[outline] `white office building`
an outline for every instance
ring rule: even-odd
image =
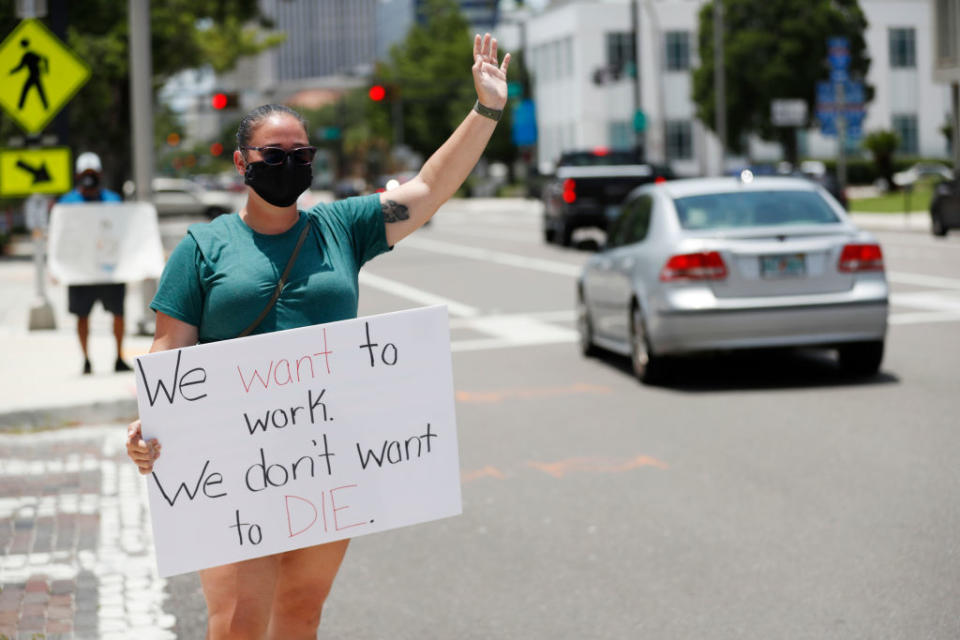
[[[633,55],[631,0],[568,0],[554,3],[528,20],[526,30],[527,54],[534,74],[537,122],[539,131],[538,160],[542,165],[553,163],[564,149],[633,146],[634,81],[627,72],[613,77],[603,69],[623,69]],[[948,158],[948,143],[941,131],[950,110],[949,88],[933,82],[933,0],[859,0],[869,25],[865,37],[872,63],[866,81],[876,89],[863,124],[863,130],[892,129],[900,133],[902,154]],[[711,174],[719,170],[719,146],[711,130],[695,118],[691,71],[697,64],[698,14],[705,0],[639,0],[640,104],[647,117],[646,146],[649,160],[670,163],[679,175]],[[800,135],[801,154],[825,158],[837,155],[837,140],[812,130]],[[774,160],[780,157],[780,146],[752,139],[749,154],[751,160]]]

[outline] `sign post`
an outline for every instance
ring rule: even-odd
[[[46,13],[46,3],[42,0],[20,0],[17,7],[17,14],[24,18],[0,44],[0,71],[5,79],[0,85],[0,105],[27,134],[37,134],[43,130],[90,77],[90,68],[36,17]],[[48,198],[39,194],[59,194],[70,190],[73,178],[70,149],[65,146],[0,150],[0,196],[29,196],[24,206],[28,225],[32,231],[34,243],[34,259],[37,276],[37,299],[30,310],[28,330],[55,329],[55,318],[44,288],[44,234],[47,227]]]
[[[847,133],[846,129],[847,121],[845,110],[846,97],[845,92],[845,84],[849,82],[848,71],[850,63],[849,41],[841,36],[828,39],[828,56],[831,72],[831,82],[833,83],[836,101],[836,129],[838,137],[837,176],[839,189],[843,190],[846,185],[846,141]]]
[[[48,197],[35,193],[28,197],[24,204],[26,223],[32,234],[34,249],[35,283],[35,299],[30,308],[28,326],[28,330],[49,330],[56,329],[56,323],[53,308],[46,294],[44,270],[45,244],[45,235],[48,225],[48,210],[49,204]]]

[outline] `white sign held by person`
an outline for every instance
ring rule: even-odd
[[[48,252],[50,274],[62,283],[70,285],[133,282],[160,276],[165,263],[155,207],[151,204],[142,202],[126,203],[103,203],[94,202],[79,204],[56,204],[51,211]]]
[[[462,512],[447,309],[438,306],[331,323],[138,356],[136,368],[138,402],[144,438],[158,438],[163,450],[147,480],[159,573],[163,577],[456,515]]]

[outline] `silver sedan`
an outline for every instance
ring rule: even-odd
[[[621,213],[609,230],[606,246],[586,263],[577,286],[578,325],[583,353],[590,356],[598,346],[630,357],[637,377],[651,383],[662,374],[664,357],[708,351],[764,347],[809,346],[837,348],[840,367],[857,375],[872,375],[878,371],[883,355],[888,313],[888,291],[881,248],[874,237],[858,229],[833,197],[817,184],[798,178],[754,178],[747,172],[738,178],[679,180],[637,188],[626,200]]]

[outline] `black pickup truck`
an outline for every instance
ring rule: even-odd
[[[608,223],[615,218],[627,194],[639,185],[674,178],[669,168],[643,163],[635,151],[625,150],[610,150],[602,148],[589,151],[574,151],[563,153],[556,167],[554,178],[544,186],[542,194],[544,205],[543,231],[545,241],[570,246],[574,229],[592,227],[606,231]]]

